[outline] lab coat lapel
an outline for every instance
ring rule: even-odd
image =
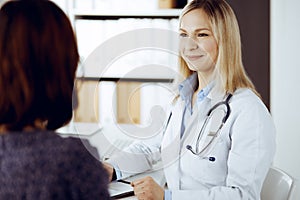
[[[206,109],[205,116],[206,116],[208,111],[214,106],[221,101],[223,101],[225,94],[225,93],[220,90],[216,89],[218,88],[213,88],[211,92],[209,93],[207,97],[208,98],[208,102],[206,105],[209,107]],[[210,131],[215,129],[219,124],[213,123],[213,122],[217,116],[215,115],[213,115],[208,124],[206,128],[203,132],[204,136],[202,140],[199,143],[199,148],[202,149],[208,145],[208,143],[210,143],[212,139],[212,136],[210,135]],[[209,153],[211,148],[207,148],[207,150],[203,151],[203,154],[205,154]],[[214,144],[211,144],[210,147],[213,147]],[[204,119],[202,123],[203,125],[204,121]]]
[[[182,100],[178,99],[172,110],[172,117],[170,121],[170,126],[166,132],[165,139],[164,137],[163,144],[162,157],[164,165],[164,169],[166,178],[167,178],[169,187],[173,189],[179,189],[180,174],[179,170],[179,166],[180,144],[180,132],[182,116],[182,112],[184,107],[184,103]]]
[[[183,103],[185,102],[181,100],[180,98],[175,106],[175,108],[173,112],[174,116],[174,120],[172,124],[174,132],[173,130],[173,132],[176,136],[179,135],[180,135],[181,125],[182,119],[182,115],[184,108],[185,104]]]
[[[193,114],[189,120],[188,122],[187,120],[186,128],[183,135],[182,140],[182,146],[184,147],[193,143],[193,141],[196,141],[198,134],[196,133],[200,132],[201,127],[201,123],[202,125],[205,118],[205,114],[207,113],[206,109],[203,108],[207,107],[203,105],[202,108],[194,107],[193,110]],[[206,98],[205,101],[207,100]]]

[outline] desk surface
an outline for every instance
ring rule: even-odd
[[[88,140],[92,146],[96,147],[100,156],[102,161],[107,155],[108,152],[110,156],[114,152],[120,151],[123,147],[127,146],[134,141],[141,139],[142,140],[148,137],[147,135],[148,133],[158,131],[154,127],[140,127],[136,125],[130,124],[112,124],[100,125],[96,123],[78,123],[74,122],[72,125],[68,125],[64,127],[57,130],[60,135],[68,137],[70,136],[83,138]]]
[[[125,130],[127,130],[134,126],[125,124],[123,125],[118,125],[110,124],[103,126],[101,124],[93,123],[88,123],[74,122],[70,124],[56,130],[62,137],[77,137],[81,138],[86,139],[91,143],[91,145],[97,148],[99,155],[103,156],[108,150],[116,145],[116,141],[121,141],[119,140],[130,142],[132,142],[134,139],[127,134]]]
[[[57,130],[57,132],[63,137],[67,137],[71,136],[74,137],[78,137],[86,139],[90,142],[92,146],[96,147],[100,155],[103,156],[108,150],[116,145],[116,141],[120,141],[121,140],[133,142],[135,139],[125,132],[129,131],[137,126],[133,125],[125,124],[119,125],[110,124],[103,126],[96,123],[73,123],[71,124]],[[162,186],[165,185],[165,180],[164,175],[162,170],[158,170],[154,171],[150,171],[124,179],[130,182],[141,178],[147,176],[151,176],[156,182]],[[136,197],[131,197],[121,198],[128,200],[132,199],[136,199]],[[155,166],[154,169],[161,169],[163,168]],[[156,164],[160,165],[161,163]]]

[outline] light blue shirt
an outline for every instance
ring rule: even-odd
[[[186,127],[186,125],[193,113],[193,109],[192,100],[194,92],[197,90],[198,86],[198,77],[196,72],[195,72],[185,80],[179,85],[179,94],[181,99],[185,102],[185,106],[183,112],[181,124],[181,130],[180,132],[182,137]],[[208,95],[212,88],[214,84],[211,82],[197,94],[197,99],[196,103],[198,104],[199,103]],[[172,200],[172,191],[170,190],[165,190],[164,197],[165,200]]]
[[[181,136],[182,136],[185,130],[187,122],[188,122],[193,113],[193,109],[192,100],[194,92],[197,90],[198,86],[198,77],[196,72],[195,72],[179,85],[179,94],[181,98],[185,103],[185,107],[183,112],[181,128]],[[196,104],[200,103],[208,94],[211,90],[213,86],[213,82],[211,82],[197,94],[197,99]]]

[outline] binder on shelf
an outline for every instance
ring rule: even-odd
[[[158,7],[161,9],[179,8],[183,8],[187,3],[187,0],[158,0]]]
[[[158,0],[158,5],[160,9],[162,9],[175,8],[176,5],[176,1],[174,0]]]

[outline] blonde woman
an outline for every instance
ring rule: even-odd
[[[146,148],[131,147],[132,152],[147,150],[142,154],[132,154],[132,157],[136,157],[133,168],[138,164],[140,171],[148,169],[158,159],[155,153],[155,147],[161,149],[161,157],[167,184],[166,189],[159,186],[152,178],[148,177],[132,182],[135,194],[140,199],[176,199],[231,200],[248,199],[255,200],[260,199],[260,193],[264,179],[272,162],[275,151],[275,128],[271,117],[268,111],[247,75],[242,64],[240,35],[237,20],[231,7],[223,0],[194,0],[184,7],[180,19],[180,71],[185,80],[179,84],[178,95],[175,99],[167,124],[161,140],[157,139],[158,146],[152,143]],[[127,161],[134,158],[125,158],[121,156],[116,156],[109,161],[115,169],[118,178],[122,178],[125,170],[131,168]],[[113,169],[107,164],[106,168],[112,173]]]

